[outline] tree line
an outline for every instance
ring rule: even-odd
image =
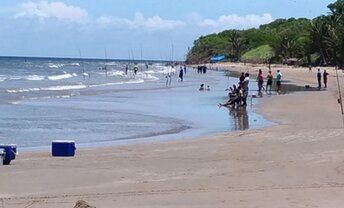
[[[219,33],[202,36],[195,40],[193,46],[188,52],[186,62],[192,64],[209,62],[211,56],[224,55],[226,60],[233,61],[264,63],[295,63],[299,65],[336,65],[342,67],[344,66],[344,0],[339,0],[328,5],[329,11],[327,15],[322,15],[313,19],[300,18],[278,19],[268,24],[255,28],[244,30],[226,30]]]

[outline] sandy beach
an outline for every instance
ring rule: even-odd
[[[288,94],[265,96],[259,99],[259,104],[254,106],[257,112],[276,124],[265,128],[214,135],[195,139],[116,146],[104,148],[78,150],[75,158],[52,158],[49,152],[23,153],[9,166],[0,166],[0,208],[7,208],[58,208],[73,207],[77,200],[81,199],[98,208],[119,207],[231,207],[239,208],[244,207],[280,207],[342,207],[344,203],[344,131],[340,108],[337,102],[338,93],[334,69],[328,68],[329,76],[328,89],[315,92],[300,92]],[[273,70],[282,69],[283,78],[301,86],[308,85],[316,87],[316,76],[315,67],[311,73],[305,68],[273,66]],[[265,77],[267,73],[267,67],[238,64],[225,63],[217,67],[240,71],[250,71],[252,80],[256,79],[257,68],[262,68]],[[341,82],[344,86],[344,73],[339,72]]]

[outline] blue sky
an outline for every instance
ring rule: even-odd
[[[52,1],[46,0],[32,1],[16,0],[0,0],[0,56],[28,56],[51,57],[79,57],[79,49],[83,57],[92,58],[106,58],[165,59],[174,59],[183,60],[188,49],[199,36],[228,29],[244,29],[257,27],[261,24],[265,24],[279,18],[300,17],[312,18],[328,12],[327,5],[336,1],[333,0],[183,0],[71,0],[60,0]]]

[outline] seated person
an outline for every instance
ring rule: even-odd
[[[240,105],[241,102],[243,98],[243,91],[241,86],[240,85],[237,89],[237,94],[236,92],[235,96],[230,97],[228,101],[227,102],[222,104],[220,102],[219,107],[223,106],[230,107],[235,105],[236,104]]]

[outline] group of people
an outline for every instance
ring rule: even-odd
[[[200,74],[206,74],[207,70],[207,66],[205,65],[201,66],[197,66],[197,73]]]
[[[264,89],[264,79],[263,74],[261,69],[259,69],[257,78],[258,88],[258,96],[262,97],[262,92]],[[266,77],[267,80],[265,90],[267,93],[271,94],[272,87],[273,83],[274,76],[272,74],[271,69],[270,71],[269,69],[268,74]],[[282,74],[280,70],[277,70],[276,79],[276,90],[278,94],[281,92],[281,86]]]
[[[239,82],[238,87],[235,85],[232,86],[234,87],[230,87],[229,90],[230,91],[228,94],[229,98],[227,102],[222,104],[220,102],[219,106],[225,106],[229,107],[237,105],[240,106],[246,106],[247,104],[247,100],[249,89],[249,73],[242,73],[242,74],[239,79]]]
[[[219,106],[232,106],[236,105],[241,106],[246,106],[247,104],[247,100],[249,89],[249,73],[245,73],[243,71],[239,79],[239,86],[233,85],[233,86],[229,88],[229,98],[227,102],[222,104],[220,102]],[[264,78],[263,73],[261,69],[259,69],[257,78],[258,88],[258,96],[262,96],[264,88]],[[274,77],[269,69],[267,77],[266,75],[267,82],[266,83],[265,90],[266,92],[271,94],[271,93]],[[276,79],[276,90],[278,94],[281,92],[281,86],[282,74],[280,70],[277,70]]]
[[[248,92],[249,74],[247,73],[242,72],[242,73],[239,79],[239,86],[234,85],[228,89],[230,90],[229,94],[229,98],[227,102],[222,104],[220,102],[219,106],[233,106],[235,105],[246,106],[246,102],[248,94]],[[322,85],[322,81],[324,85],[324,88],[327,88],[327,78],[329,74],[325,69],[322,73],[320,68],[318,68],[317,72],[317,76],[318,88],[321,89]],[[264,78],[263,73],[261,69],[259,69],[258,71],[257,80],[256,78],[258,85],[258,96],[261,97],[263,96],[264,84]],[[272,86],[274,81],[274,77],[270,69],[267,76],[266,77],[267,81],[266,82],[265,89],[266,93],[267,93],[271,94]],[[275,78],[276,90],[277,94],[280,94],[281,90],[282,73],[278,69]]]
[[[204,84],[201,84],[199,90],[200,91],[206,91],[204,90],[209,91],[211,90],[209,84],[206,89],[204,85]]]
[[[329,74],[325,71],[327,70],[324,70],[324,71],[322,74],[320,68],[318,68],[317,73],[318,88],[321,89],[322,85],[321,84],[321,82],[323,78],[324,88],[327,88],[327,78]]]

